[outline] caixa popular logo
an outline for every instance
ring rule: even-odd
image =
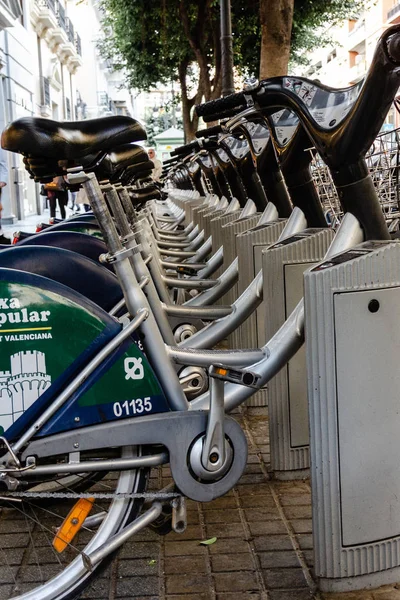
[[[48,310],[29,310],[26,308],[21,308],[20,300],[17,298],[0,298],[0,328],[8,324],[27,324],[47,322],[52,312]]]

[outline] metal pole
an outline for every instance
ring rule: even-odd
[[[231,14],[231,9],[230,0],[220,0],[221,32],[221,57],[222,79],[222,96],[225,96],[234,93],[233,66],[233,50],[232,37]]]

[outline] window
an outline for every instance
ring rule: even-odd
[[[23,12],[22,8],[22,4],[21,0],[1,0],[1,2],[16,19],[22,16]]]
[[[70,121],[71,119],[71,103],[69,98],[67,96],[65,100],[66,102],[66,119]]]
[[[49,79],[45,77],[43,77],[43,101],[45,106],[49,106],[50,108],[50,100],[51,102],[50,93],[50,86]]]

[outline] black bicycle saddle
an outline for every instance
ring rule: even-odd
[[[11,123],[2,133],[1,146],[7,150],[20,153],[28,157],[36,157],[63,160],[72,160],[101,151],[108,151],[123,144],[145,140],[146,134],[143,128],[136,120],[126,116],[111,116],[92,120],[69,122],[60,122],[43,118],[29,117],[23,117]]]
[[[148,160],[147,152],[141,147],[134,144],[126,144],[121,146],[117,147],[107,154],[94,171],[99,180],[108,180],[111,182],[117,181],[125,169],[131,165],[136,165],[144,162]]]

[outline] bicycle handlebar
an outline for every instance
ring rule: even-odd
[[[199,117],[202,117],[205,122],[209,122],[215,120],[219,120],[231,117],[248,107],[248,101],[244,92],[238,92],[240,93],[231,94],[222,98],[210,101],[195,107],[196,112]]]
[[[176,156],[183,156],[192,153],[193,151],[197,151],[201,149],[199,142],[195,140],[187,144],[176,148],[170,153],[171,157]]]
[[[195,136],[197,137],[195,138],[206,138],[217,135],[222,132],[222,128],[221,125],[219,125],[212,127],[203,129],[196,132]]]

